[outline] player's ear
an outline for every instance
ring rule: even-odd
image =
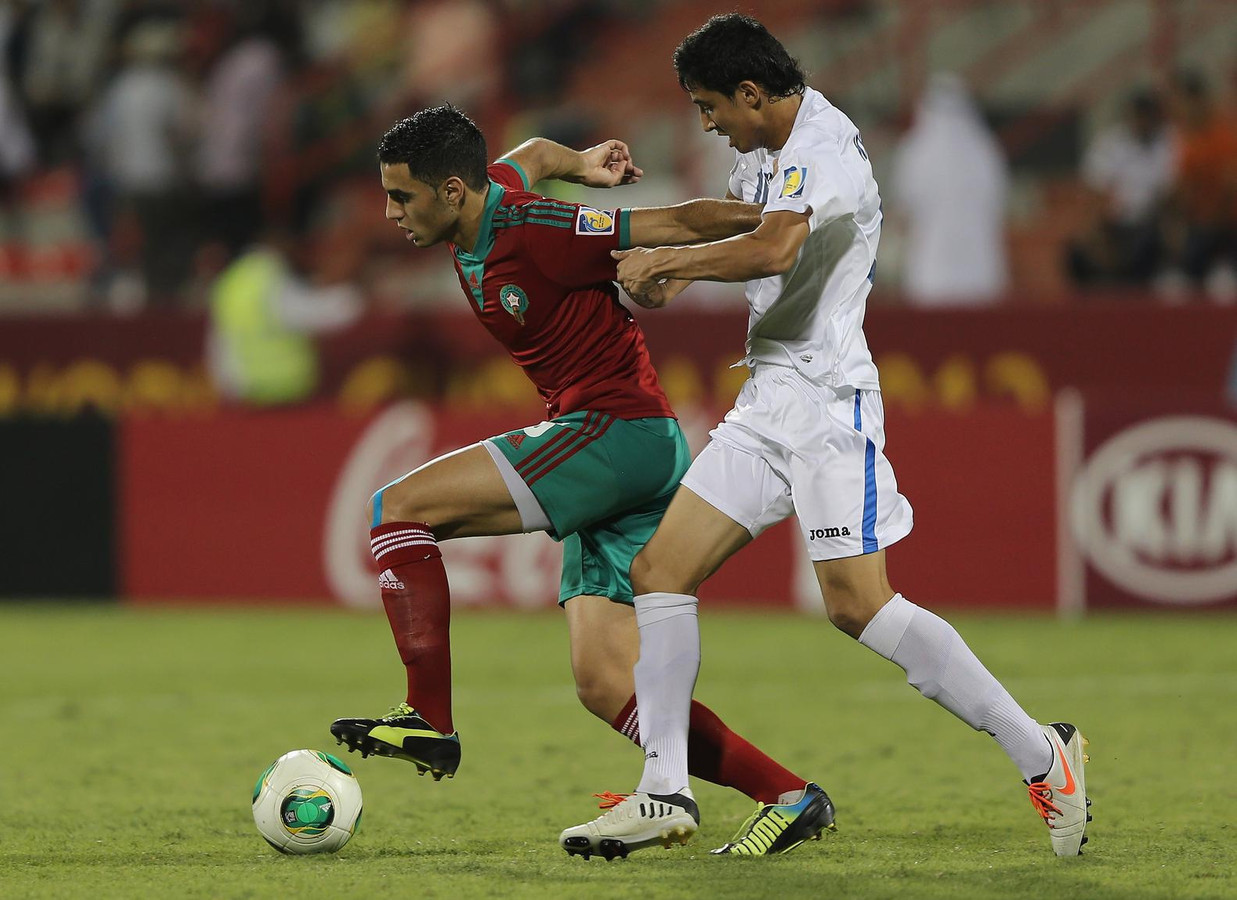
[[[466,196],[466,187],[462,179],[457,176],[451,176],[443,183],[440,193],[447,205],[457,211],[463,207]]]
[[[736,103],[751,108],[758,108],[761,102],[762,94],[760,87],[754,82],[750,80],[740,81],[733,98]]]

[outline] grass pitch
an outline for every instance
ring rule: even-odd
[[[151,611],[49,606],[0,606],[0,757],[3,761],[0,897],[190,897],[563,898],[968,897],[1237,897],[1237,795],[1231,770],[1237,758],[1237,619],[1220,616],[1099,618],[1068,625],[1049,620],[954,618],[961,633],[1034,716],[1077,722],[1091,740],[1088,780],[1095,816],[1085,857],[1057,860],[1011,764],[988,737],[971,731],[905,685],[901,672],[819,621],[794,616],[703,613],[705,662],[696,694],[742,732],[798,772],[827,786],[837,805],[840,832],[775,859],[720,859],[706,852],[729,838],[752,805],[733,791],[696,784],[705,821],[687,847],[641,851],[624,862],[568,858],[555,843],[560,828],[595,816],[591,792],[632,788],[641,766],[636,750],[577,705],[569,675],[565,624],[557,614],[463,614],[455,622],[456,720],[465,744],[458,778],[436,784],[404,762],[347,755],[365,790],[366,808],[360,833],[337,856],[281,857],[254,830],[248,803],[253,782],[264,766],[287,749],[336,749],[326,725],[339,714],[374,714],[401,698],[403,675],[381,616],[329,611]]]

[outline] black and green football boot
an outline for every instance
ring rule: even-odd
[[[744,823],[731,841],[710,853],[725,855],[756,856],[782,854],[794,849],[807,840],[819,840],[823,831],[836,831],[834,807],[827,793],[815,783],[808,783],[797,796],[782,796],[779,803],[759,805],[756,810]]]
[[[401,703],[379,718],[343,718],[335,720],[329,728],[338,743],[346,744],[349,751],[359,751],[363,758],[372,754],[411,761],[417,768],[419,774],[430,773],[436,781],[455,776],[461,757],[461,749],[458,733],[445,735],[435,730],[425,719],[406,703]]]

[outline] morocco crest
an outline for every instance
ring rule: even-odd
[[[518,285],[508,284],[501,288],[498,295],[502,307],[515,318],[519,325],[523,326],[525,322],[524,315],[528,308],[528,299],[526,294]]]

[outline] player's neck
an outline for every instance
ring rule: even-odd
[[[804,94],[800,94],[768,101],[764,146],[769,151],[775,153],[781,150],[789,139],[804,98]]]
[[[468,191],[458,217],[451,242],[467,253],[471,253],[475,250],[480,233],[486,201],[491,188],[488,183],[486,189],[480,192]]]

